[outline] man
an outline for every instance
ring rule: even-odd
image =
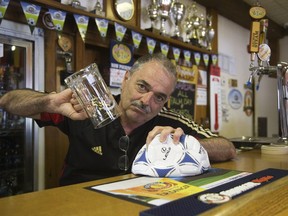
[[[30,90],[17,90],[11,91],[4,95],[0,100],[0,107],[13,114],[34,118],[40,126],[52,125],[57,127],[68,136],[70,143],[63,170],[63,173],[60,180],[60,185],[65,185],[107,177],[123,174],[131,171],[131,164],[140,148],[146,143],[149,144],[154,137],[160,133],[160,140],[164,141],[169,134],[173,132],[173,139],[176,144],[183,133],[195,136],[207,151],[211,161],[223,161],[235,157],[235,149],[232,143],[225,139],[219,137],[211,132],[200,127],[190,120],[168,110],[164,106],[167,101],[174,90],[177,80],[175,67],[166,57],[161,54],[154,54],[141,57],[135,63],[131,70],[126,72],[125,76],[122,83],[121,95],[115,97],[122,113],[121,117],[104,127],[98,129],[94,129],[93,125],[74,97],[71,90],[67,89],[59,93],[44,94]],[[123,162],[123,155],[128,156]],[[129,169],[125,170],[128,165]]]

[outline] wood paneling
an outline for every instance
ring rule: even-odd
[[[64,162],[64,160],[67,150],[68,144],[68,140],[66,136],[55,127],[46,127],[45,130],[45,188],[52,188],[58,186],[58,182]],[[59,77],[59,71],[57,71],[57,67],[64,67],[65,63],[63,58],[57,56],[56,50],[58,50],[57,44],[58,38],[57,32],[49,30],[45,30],[45,92],[51,92],[59,90],[60,86]]]

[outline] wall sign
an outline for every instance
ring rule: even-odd
[[[171,97],[168,103],[168,107],[172,110],[184,116],[193,120],[195,115],[195,104],[196,88],[196,84],[189,82],[182,81],[178,81],[175,90],[171,96]]]
[[[134,48],[132,45],[125,44],[121,42],[117,41],[111,41],[110,48],[110,57],[111,55],[110,62],[110,87],[120,87],[125,74],[128,69],[129,71],[134,62],[133,56],[133,52]]]
[[[116,41],[111,41],[110,47],[111,61],[111,65],[112,63],[116,64],[120,64],[132,66],[133,64],[133,50],[134,50],[133,46]],[[118,67],[119,66],[115,67],[118,68]],[[114,67],[116,66],[111,66]]]

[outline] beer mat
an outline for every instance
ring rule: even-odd
[[[103,184],[86,187],[86,189],[93,191],[102,193],[122,199],[148,206],[150,207],[159,206],[184,197],[215,187],[251,174],[250,172],[231,170],[216,168],[210,168],[208,171],[200,175],[188,177],[170,178],[158,178],[143,176],[136,176],[130,179],[116,181]]]
[[[183,216],[188,215],[196,215],[200,214],[204,212],[236,198],[251,191],[266,185],[288,175],[288,170],[274,169],[270,168],[252,174],[242,178],[227,183],[207,190],[201,192],[196,194],[179,199],[169,203],[140,212],[140,216],[166,216],[179,215]]]

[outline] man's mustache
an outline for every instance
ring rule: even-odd
[[[149,106],[142,103],[144,102],[136,100],[134,102],[133,100],[131,104],[136,107],[143,111],[147,114],[151,112],[151,110]]]

